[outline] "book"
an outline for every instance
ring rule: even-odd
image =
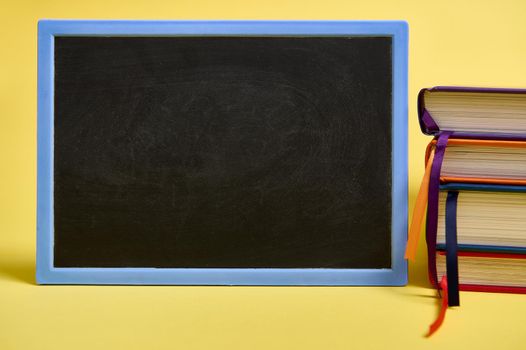
[[[454,132],[456,137],[469,138],[476,138],[481,136],[491,139],[526,139],[526,89],[478,88],[440,86],[428,89],[422,89],[418,96],[418,110],[420,126],[424,134],[435,135],[445,131]]]
[[[437,320],[430,328],[429,335],[436,331],[443,320],[447,306],[460,306],[459,290],[493,292],[526,293],[526,203],[526,90],[458,87],[435,87],[421,90],[418,96],[418,116],[422,133],[435,136],[426,149],[425,160],[426,169],[417,198],[409,232],[405,258],[414,260],[421,225],[425,216],[425,220],[429,278],[433,286],[442,291],[442,309]]]
[[[526,253],[526,194],[526,186],[511,186],[464,184],[452,183],[440,186],[437,234],[437,249],[445,249],[446,237],[446,223],[447,195],[449,191],[458,191],[458,195],[456,211],[457,245],[460,250],[504,252],[511,253]]]
[[[458,251],[458,258],[459,282],[459,289],[463,291],[493,292],[508,293],[526,293],[526,254],[510,254],[464,251]],[[446,275],[446,251],[439,250],[436,256],[438,275]]]
[[[468,248],[489,252],[510,252],[520,254],[526,250],[526,234],[521,214],[526,208],[522,185],[526,185],[526,132],[520,133],[522,123],[526,128],[526,90],[455,87],[436,87],[421,90],[418,96],[418,114],[423,133],[436,136],[428,146],[426,152],[426,188],[421,188],[420,205],[427,205],[426,236],[428,255],[429,277],[434,286],[438,286],[440,277],[437,273],[436,250],[446,249],[446,193],[456,188],[451,186],[440,191],[440,184],[457,183],[455,205],[460,214],[454,226],[454,250],[462,251]],[[516,123],[516,127],[509,127],[510,120]],[[449,286],[456,286],[449,280]],[[458,195],[459,185],[462,190]]]
[[[483,185],[450,183],[440,186],[436,249],[436,269],[439,277],[448,274],[446,265],[447,234],[448,226],[456,228],[456,234],[458,265],[459,290],[526,293],[526,218],[524,214],[526,210],[526,186]],[[449,200],[449,193],[457,193],[455,202]]]
[[[445,151],[440,174],[440,181],[444,183],[452,182],[471,183],[503,184],[516,185],[526,185],[526,141],[449,138]],[[426,151],[426,164],[429,159],[430,154],[436,145],[437,141],[435,138],[429,144]]]

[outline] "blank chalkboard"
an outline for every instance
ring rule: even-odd
[[[391,190],[392,40],[388,37],[341,37],[55,37],[54,200],[54,266],[59,267],[256,268],[389,268],[391,263]]]
[[[403,257],[407,228],[407,23],[394,21],[79,21],[45,20],[39,22],[38,53],[37,283],[44,284],[315,285],[404,285],[407,280],[407,265]]]

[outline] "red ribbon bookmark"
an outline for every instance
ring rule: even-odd
[[[433,334],[439,329],[443,322],[445,318],[446,311],[448,307],[448,291],[447,280],[446,276],[443,276],[440,282],[440,287],[442,291],[442,302],[440,311],[438,316],[434,323],[430,325],[428,334],[425,336],[429,337]]]

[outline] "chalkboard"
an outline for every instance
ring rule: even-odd
[[[53,237],[50,255],[53,270],[171,270],[308,270],[347,271],[355,269],[393,270],[393,107],[393,35],[126,35],[58,35],[53,36],[52,182],[52,214]]]

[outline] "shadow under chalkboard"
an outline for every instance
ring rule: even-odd
[[[13,257],[13,251],[9,251],[9,253],[0,252],[0,279],[6,279],[12,281],[36,285],[35,276],[35,258],[33,254],[29,254],[22,252]]]

